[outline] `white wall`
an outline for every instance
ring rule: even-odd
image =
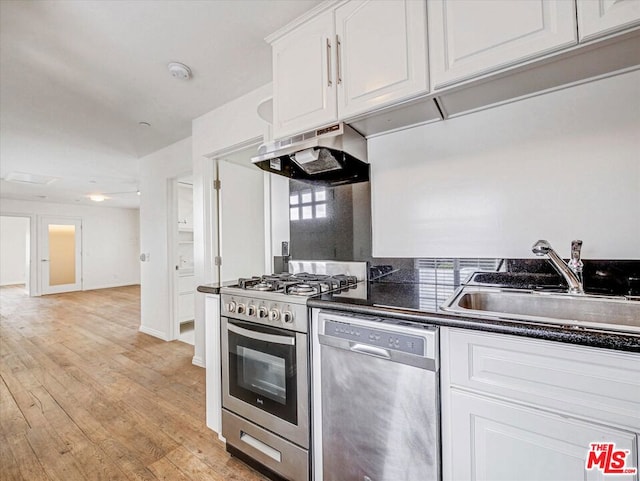
[[[136,284],[140,283],[140,271],[138,257],[139,235],[139,211],[136,209],[84,206],[69,204],[2,199],[0,206],[0,214],[18,214],[31,215],[35,222],[31,232],[34,233],[40,217],[49,215],[82,218],[83,227],[82,254],[83,289],[88,290]],[[31,259],[37,259],[36,242],[32,242]],[[38,294],[37,288],[33,293]]]
[[[171,312],[173,307],[171,293],[170,263],[174,258],[169,246],[169,221],[172,210],[177,206],[169,206],[169,200],[171,179],[191,173],[191,138],[187,138],[140,159],[140,253],[149,253],[149,260],[141,263],[141,322],[140,331],[167,340],[172,338]]]
[[[27,278],[28,246],[30,223],[30,218],[2,216],[0,219],[0,285],[5,285],[26,284]]]
[[[217,208],[216,199],[211,187],[215,174],[213,158],[247,142],[263,137],[268,130],[268,125],[257,115],[257,106],[263,100],[272,95],[272,84],[267,84],[194,120],[192,124],[192,149],[194,192],[194,244],[195,278],[196,285],[215,283],[219,282],[218,275],[213,263],[218,247],[216,224],[217,220]],[[205,352],[204,295],[196,294],[195,317],[195,343],[194,364],[205,365]]]
[[[371,169],[374,256],[393,257],[455,256],[460,257],[533,257],[529,248],[537,239],[548,239],[561,256],[568,257],[571,239],[583,239],[583,257],[595,259],[640,259],[640,72],[636,71],[469,115],[370,139],[368,144]]]

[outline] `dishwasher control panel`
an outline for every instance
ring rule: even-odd
[[[324,325],[324,334],[331,337],[349,340],[368,345],[424,357],[426,354],[424,338],[403,333],[393,332],[381,329],[370,328],[370,327],[327,319]]]

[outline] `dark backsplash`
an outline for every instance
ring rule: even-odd
[[[504,259],[434,258],[430,259],[398,258],[373,258],[371,262],[371,277],[381,283],[400,283],[434,285],[442,292],[451,292],[464,283],[471,282],[507,287],[531,289],[546,289],[564,291],[568,288],[563,279],[545,259]],[[640,260],[594,260],[584,259],[584,281],[585,291],[590,294],[625,296],[640,296]],[[480,271],[471,279],[470,275]]]
[[[371,217],[370,184],[366,182],[330,187],[318,186],[293,180],[289,180],[290,198],[296,199],[290,204],[290,259],[302,260],[371,261]]]
[[[599,260],[583,259],[584,267],[583,272],[585,292],[595,294],[640,296],[640,260]],[[565,282],[546,259],[511,259],[506,261],[506,271],[516,273],[541,274],[546,276],[564,287]]]

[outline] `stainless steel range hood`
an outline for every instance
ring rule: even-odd
[[[366,139],[348,125],[342,123],[338,123],[327,127],[307,132],[288,138],[261,145],[257,156],[251,159],[254,164],[266,171],[302,181],[328,185],[338,185],[365,181],[369,181],[369,166],[367,162],[367,148]]]

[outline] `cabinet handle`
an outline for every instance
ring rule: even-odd
[[[341,43],[338,35],[336,35],[337,51],[337,80],[336,80],[338,85],[341,84],[342,79],[341,78]]]
[[[332,87],[332,82],[331,77],[332,79],[331,62],[331,44],[329,39],[327,37],[326,41],[326,45],[327,71],[327,81],[328,87]]]

